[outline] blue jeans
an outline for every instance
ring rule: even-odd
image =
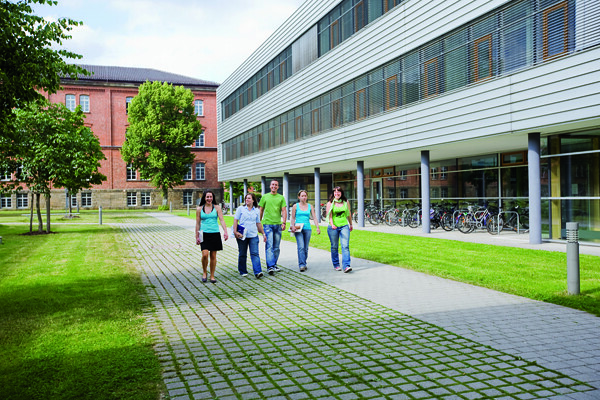
[[[248,248],[250,248],[250,255],[253,268],[253,271],[255,275],[262,271],[261,267],[261,263],[259,255],[259,237],[258,236],[251,238],[247,238],[243,240],[237,239],[236,238],[239,252],[238,257],[238,270],[241,275],[247,273],[247,256]]]
[[[276,225],[263,225],[264,229],[265,235],[267,239],[266,244],[266,259],[267,269],[271,268],[277,265],[278,260],[280,253],[280,244],[282,233],[281,224]]]
[[[338,252],[339,242],[341,238],[342,258],[342,265],[344,269],[350,267],[351,257],[350,259],[349,245],[350,233],[349,224],[344,226],[333,229],[329,225],[327,230],[331,245],[331,258],[334,268],[340,266],[339,254]]]
[[[306,266],[308,254],[309,246],[312,230],[303,229],[300,231],[296,231],[295,235],[297,243],[298,265],[301,268]]]

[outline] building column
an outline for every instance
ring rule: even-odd
[[[263,195],[267,192],[266,189],[267,185],[266,184],[266,178],[265,176],[261,176],[261,195]]]
[[[283,195],[285,199],[286,208],[289,204],[289,173],[285,172],[283,176]]]
[[[244,179],[243,183],[244,203],[245,205],[245,198],[248,193],[248,180],[246,179]]]
[[[421,194],[422,214],[421,218],[422,222],[422,229],[423,233],[430,233],[430,220],[429,215],[431,206],[430,201],[430,155],[428,150],[422,150],[421,153]]]
[[[541,185],[540,162],[540,133],[536,132],[528,134],[528,176],[529,198],[529,240],[530,244],[542,244],[541,221]]]
[[[321,222],[320,194],[320,168],[316,167],[318,168],[314,168],[314,175],[315,197],[315,201],[314,206],[315,214],[317,217],[317,221]]]
[[[234,196],[233,191],[234,193],[233,186],[234,182],[230,180],[229,184],[230,202],[229,206],[230,208],[231,215],[235,214],[234,213]]]
[[[365,193],[364,186],[364,161],[357,161],[357,206],[358,220],[357,222],[359,227],[365,227],[364,214],[364,191]]]

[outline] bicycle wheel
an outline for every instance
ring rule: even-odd
[[[398,224],[398,214],[396,210],[390,210],[386,212],[384,217],[385,221],[385,222],[388,226],[392,226]]]
[[[488,220],[487,223],[487,230],[489,234],[495,235],[499,234],[500,230],[501,232],[503,228],[503,218],[498,215],[491,215]]]
[[[528,231],[529,229],[529,215],[527,214],[521,214],[520,217],[519,221],[521,226],[520,229],[523,231]]]
[[[412,228],[416,228],[419,226],[420,220],[420,216],[418,212],[414,212],[408,215],[408,226]]]
[[[378,225],[381,221],[380,213],[378,212],[374,212],[370,215],[369,219],[369,222],[374,225]]]
[[[446,231],[450,231],[454,230],[454,223],[452,215],[448,213],[447,213],[442,216],[441,220],[441,224],[442,228]]]
[[[358,211],[355,211],[353,214],[352,218],[355,223],[358,223]]]
[[[457,221],[456,226],[459,231],[466,234],[472,232],[475,228],[476,224],[474,218],[471,214],[463,214],[461,215],[460,215]]]
[[[398,224],[403,227],[406,227],[408,224],[409,213],[405,211],[404,210],[399,218],[398,223]]]

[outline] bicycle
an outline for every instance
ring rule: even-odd
[[[513,207],[508,211],[504,211],[500,208],[498,215],[493,217],[488,225],[488,232],[493,235],[499,234],[503,230],[511,230],[518,233],[522,232],[524,233],[528,232],[529,225],[528,208],[523,209],[523,211],[519,212],[519,205]]]
[[[458,220],[456,227],[463,233],[470,233],[477,229],[487,229],[488,223],[493,215],[487,207],[478,207],[478,209],[474,211],[472,206],[468,206],[468,213],[462,214]]]

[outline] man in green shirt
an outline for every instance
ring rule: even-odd
[[[271,275],[281,270],[277,267],[277,263],[280,253],[280,243],[283,230],[285,229],[287,217],[287,206],[284,196],[277,193],[279,185],[277,180],[271,180],[270,187],[271,192],[263,195],[259,203],[261,220],[267,240],[266,243],[266,254],[267,272]]]

